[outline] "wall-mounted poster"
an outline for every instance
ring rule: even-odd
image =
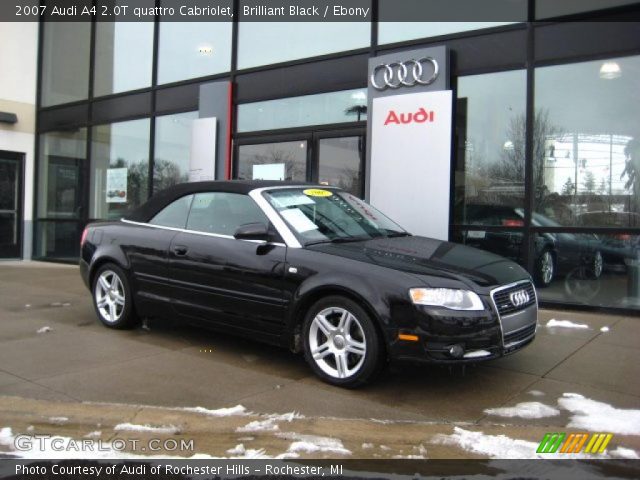
[[[254,180],[278,180],[282,181],[285,177],[285,163],[279,163],[277,164],[259,164],[253,165],[253,169],[252,174]]]
[[[127,178],[128,168],[111,168],[107,169],[106,186],[106,203],[127,203]]]

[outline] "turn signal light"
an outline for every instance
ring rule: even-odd
[[[80,242],[80,245],[83,246],[86,240],[88,232],[88,227],[84,227],[86,228],[83,230]]]
[[[415,342],[419,341],[419,337],[417,335],[407,334],[402,334],[402,333],[398,335],[398,340],[407,341],[411,341]]]

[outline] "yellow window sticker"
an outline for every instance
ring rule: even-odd
[[[332,196],[332,192],[327,190],[321,189],[305,189],[303,192],[305,195],[315,197],[327,197]]]

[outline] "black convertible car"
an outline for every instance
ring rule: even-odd
[[[181,184],[162,191],[121,221],[89,224],[82,234],[80,268],[83,279],[92,293],[97,314],[102,323],[111,328],[131,327],[139,317],[168,317],[240,334],[303,352],[312,369],[327,382],[343,386],[358,386],[372,379],[389,359],[414,360],[444,363],[463,363],[496,358],[516,351],[534,340],[537,320],[537,296],[529,274],[514,262],[490,253],[434,239],[413,236],[364,201],[337,188],[276,182],[231,181]]]

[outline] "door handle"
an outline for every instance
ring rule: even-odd
[[[177,245],[173,247],[173,251],[176,256],[182,256],[186,255],[188,250],[186,246],[178,245]]]

